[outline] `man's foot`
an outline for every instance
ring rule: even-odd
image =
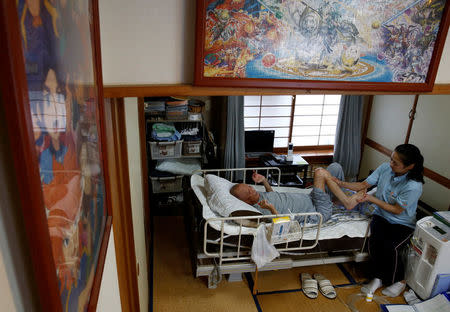
[[[364,294],[368,294],[369,293],[373,294],[378,288],[382,287],[382,282],[380,279],[376,278],[374,278],[371,282],[365,285],[361,288],[361,292]]]
[[[384,289],[383,288],[382,294],[389,297],[396,297],[400,295],[405,289],[406,287],[406,283],[399,281],[401,282],[397,282],[388,287]]]
[[[358,204],[363,201],[364,197],[366,194],[367,193],[363,190],[362,190],[358,192],[349,197],[348,201],[345,203],[344,204],[344,205],[348,211],[352,209]]]

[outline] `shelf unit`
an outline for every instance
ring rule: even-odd
[[[178,119],[156,118],[152,115],[145,112],[146,130],[146,137],[147,159],[149,171],[149,190],[151,201],[155,203],[158,207],[157,211],[153,211],[157,214],[162,213],[168,215],[181,214],[182,205],[184,200],[184,191],[186,183],[188,183],[184,177],[183,180],[181,189],[171,192],[154,192],[151,177],[154,171],[158,161],[173,159],[199,159],[202,165],[204,153],[203,151],[205,142],[205,126],[202,114],[200,119],[193,120],[189,119]],[[155,142],[151,136],[152,126],[157,123],[173,124],[178,131],[182,134],[182,129],[191,128],[199,128],[198,136],[202,139],[200,139],[199,153],[197,154],[184,155],[183,151],[184,151],[188,143],[186,142],[195,142],[183,140],[181,149],[181,153],[176,153],[174,157],[169,156],[156,159],[152,159],[151,146],[150,142]],[[182,139],[186,136],[182,135]]]

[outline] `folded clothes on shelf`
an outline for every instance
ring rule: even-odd
[[[187,112],[188,109],[187,106],[166,106],[166,112]]]
[[[174,101],[170,102],[166,102],[165,108],[166,112],[187,112],[188,108],[188,106],[187,101]]]
[[[181,136],[181,135],[175,128],[173,124],[161,123],[154,123],[152,127],[152,137],[154,140],[161,141],[173,141],[180,140]]]
[[[188,101],[186,100],[176,100],[174,101],[167,101],[166,104],[166,109],[171,109],[179,107],[186,107],[186,109],[188,105]]]
[[[146,102],[145,105],[145,111],[148,112],[152,113],[153,112],[164,112],[166,107],[165,102],[163,101],[155,101],[153,102]]]

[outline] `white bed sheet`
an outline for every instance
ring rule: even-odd
[[[361,237],[361,238],[365,237],[370,219],[356,212],[344,212],[340,209],[339,211],[335,211],[330,219],[322,225],[319,236],[319,240],[340,238],[346,236],[353,238]],[[207,220],[213,218],[222,218],[213,211],[212,211],[208,205],[206,197],[206,192],[204,186],[204,178],[198,175],[191,175],[191,187],[202,205],[202,214],[204,219]],[[239,235],[239,226],[233,222],[226,222],[224,225],[224,232],[229,235]],[[274,191],[283,192],[298,192],[309,193],[311,189],[303,189],[288,187],[273,187]],[[316,236],[316,230],[312,231],[305,231],[304,236],[304,240],[315,240]],[[242,227],[242,231],[241,234],[254,234],[257,230],[254,228]],[[209,223],[215,230],[220,231],[221,229],[221,221],[213,221]],[[264,187],[261,185],[254,185],[255,189],[259,191],[264,191]]]

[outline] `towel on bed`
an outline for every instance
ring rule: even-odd
[[[235,184],[225,179],[211,174],[205,175],[205,187],[207,198],[207,202],[213,211],[223,217],[229,217],[233,213],[239,212],[243,212],[242,216],[243,215],[262,215],[257,209],[238,199],[230,194],[231,187]]]

